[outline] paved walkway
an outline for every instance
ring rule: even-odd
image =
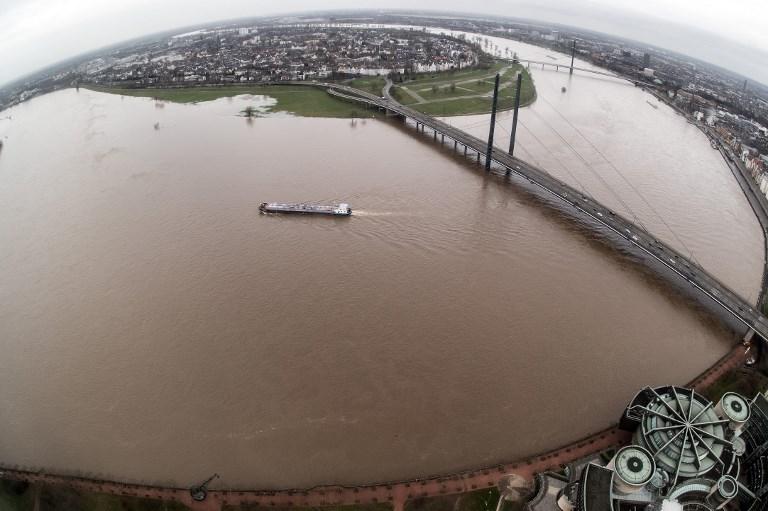
[[[426,100],[421,96],[417,93],[406,86],[400,86],[400,88],[414,99],[419,104],[426,102]]]
[[[428,478],[403,482],[354,487],[330,486],[304,490],[254,491],[233,491],[219,490],[211,491],[205,502],[192,502],[188,489],[174,488],[163,488],[84,479],[13,470],[0,470],[0,478],[22,480],[32,483],[68,486],[83,491],[180,502],[188,506],[195,511],[220,511],[223,505],[238,506],[242,503],[258,504],[265,507],[296,507],[382,503],[390,503],[395,511],[401,511],[409,498],[456,494],[496,486],[501,477],[507,474],[514,474],[531,480],[536,473],[559,468],[563,465],[602,450],[627,444],[632,436],[628,433],[613,427],[581,440],[546,453],[519,461],[442,477]],[[700,390],[707,387],[729,371],[743,364],[745,360],[745,350],[743,345],[739,344],[715,365],[693,381],[688,386]]]
[[[490,85],[493,86],[493,81],[495,78],[495,73],[489,76],[457,81],[438,82],[428,85],[418,91],[423,92],[427,92],[431,90],[432,85],[436,85],[440,88],[444,89],[449,88],[451,84],[455,84],[457,88],[464,90],[471,94],[463,96],[456,96],[448,98],[426,99],[416,91],[405,85],[398,85],[398,87],[412,97],[416,102],[415,104],[425,104],[439,102],[472,98],[488,98],[493,96],[493,90],[482,94],[475,91],[461,87],[461,85],[475,83],[478,81],[486,81],[490,80]],[[505,66],[497,72],[503,76],[513,66]],[[512,81],[500,83],[500,90],[512,86]]]

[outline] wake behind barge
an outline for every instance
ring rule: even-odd
[[[343,203],[336,205],[320,205],[300,203],[289,204],[283,203],[261,203],[259,210],[263,213],[288,213],[311,214],[342,216],[350,216],[353,212],[347,203]]]

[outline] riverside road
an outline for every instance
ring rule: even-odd
[[[552,176],[547,172],[494,147],[490,159],[497,166],[492,171],[521,177],[547,194],[553,196],[572,207],[579,216],[586,217],[618,235],[609,238],[617,244],[629,243],[671,271],[668,278],[674,275],[681,278],[697,293],[711,300],[734,318],[764,339],[768,339],[768,319],[728,287],[687,257],[620,214],[614,212],[600,203]],[[486,157],[487,142],[432,117],[400,104],[389,95],[390,82],[384,89],[385,96],[376,96],[352,87],[328,83],[315,84],[323,87],[332,95],[348,100],[363,103],[405,120],[415,121],[417,131],[427,128],[437,137],[447,138],[464,147],[465,152],[470,151],[476,154],[478,161]]]

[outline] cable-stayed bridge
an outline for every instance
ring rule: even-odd
[[[440,137],[442,143],[447,138],[454,143],[454,148],[485,163],[488,170],[495,165],[495,171],[523,178],[546,194],[569,206],[575,214],[597,223],[617,235],[607,238],[619,243],[629,243],[641,252],[670,270],[669,278],[678,277],[684,280],[697,295],[713,302],[731,316],[764,339],[768,341],[768,319],[751,304],[692,260],[668,244],[659,240],[641,226],[551,175],[542,169],[513,156],[462,130],[401,104],[390,97],[386,87],[383,96],[377,96],[352,87],[331,83],[316,83],[331,94],[345,100],[357,102],[414,123],[417,132],[432,132],[434,140]]]

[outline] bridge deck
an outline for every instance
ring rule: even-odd
[[[552,67],[557,68],[570,69],[571,67],[569,63],[548,62],[528,59],[519,59],[518,62]],[[626,79],[609,72],[575,66],[573,66],[573,70],[595,74],[619,79],[620,80],[626,80]]]
[[[573,66],[572,70],[616,79],[617,80],[627,82],[647,88],[660,89],[660,87],[656,84],[623,76],[619,76],[616,74],[611,72],[575,66]],[[559,70],[560,69],[568,70],[572,68],[569,63],[549,62],[526,59],[519,59],[518,62],[527,64],[540,65],[544,67],[551,67]]]
[[[507,173],[519,175],[545,192],[572,206],[581,213],[600,224],[660,263],[687,282],[701,294],[712,300],[745,326],[752,330],[768,341],[768,319],[731,289],[681,253],[632,222],[549,174],[545,171],[494,148],[491,157],[492,161],[504,168]],[[482,155],[486,152],[487,142],[432,117],[405,106],[389,98],[379,97],[351,87],[335,84],[326,83],[317,85],[325,86],[330,93],[348,100],[358,101],[414,121],[435,131]]]

